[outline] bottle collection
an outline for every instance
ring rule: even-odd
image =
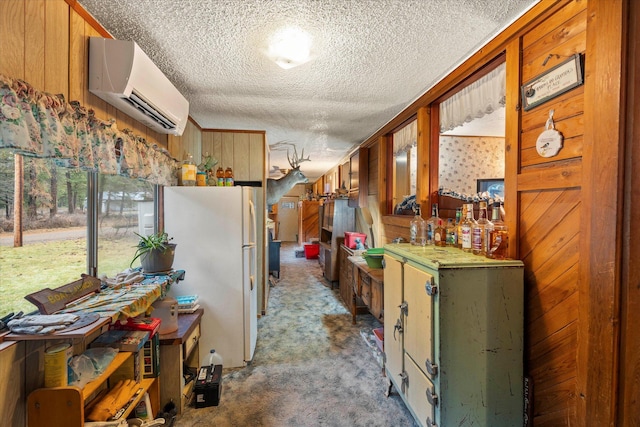
[[[490,220],[488,216],[488,209],[486,200],[479,202],[478,220],[474,218],[473,203],[464,204],[461,208],[456,208],[456,219],[450,218],[445,220],[439,217],[438,203],[433,203],[431,211],[431,217],[427,220],[422,219],[420,204],[416,205],[415,216],[410,223],[410,241],[411,245],[425,246],[429,245],[455,247],[467,252],[493,259],[506,259],[508,255],[508,231],[507,226],[501,219],[501,206],[499,202],[493,203]]]
[[[182,164],[180,177],[179,181],[179,185],[186,186],[234,186],[234,178],[232,168],[227,166],[226,170],[219,166],[214,173],[214,167],[219,162],[208,153],[204,154],[201,164],[196,165],[191,154],[188,154]]]

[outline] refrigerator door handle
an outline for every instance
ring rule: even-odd
[[[250,241],[249,243],[253,245],[256,244],[257,237],[257,233],[256,226],[257,228],[256,215],[255,206],[253,202],[254,201],[249,200],[250,225],[251,228]]]

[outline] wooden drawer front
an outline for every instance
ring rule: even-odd
[[[371,285],[371,281],[370,277],[365,274],[360,274],[361,290],[361,295],[362,299],[367,306],[371,308],[372,294]]]
[[[438,425],[435,419],[435,406],[439,405],[438,398],[439,398],[435,390],[434,384],[430,381],[407,354],[405,354],[405,370],[407,377],[407,385],[405,388],[405,395],[410,406],[417,420],[421,426],[430,427]]]
[[[187,359],[194,347],[197,343],[200,337],[200,324],[198,324],[187,338],[183,344],[183,359]]]

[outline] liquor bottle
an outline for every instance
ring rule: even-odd
[[[473,254],[478,255],[486,255],[486,236],[485,231],[486,227],[489,222],[487,218],[487,205],[486,201],[479,201],[479,214],[478,219],[472,226],[472,250]]]
[[[465,205],[464,203],[462,207],[456,208],[456,217],[455,224],[454,224],[456,228],[456,236],[455,247],[461,249],[461,225],[462,221],[466,216],[466,204]]]
[[[227,167],[225,171],[225,186],[229,186],[230,187],[234,185],[234,181],[232,169],[231,167]]]
[[[427,231],[427,245],[435,245],[435,232],[437,227],[440,226],[441,220],[438,215],[438,204],[434,203],[432,206],[432,212],[431,210],[432,216],[426,221]]]
[[[444,219],[438,218],[438,224],[434,231],[434,245],[442,247],[447,246],[447,230],[445,224]]]
[[[506,259],[508,255],[508,232],[507,225],[501,220],[500,211],[500,203],[496,202],[492,209],[492,227],[488,234],[487,253],[487,258],[498,259]]]
[[[461,223],[459,239],[461,240],[461,247],[464,252],[472,252],[472,228],[474,223],[473,214],[473,204],[466,204],[466,215]]]
[[[216,172],[217,186],[224,186],[225,184],[225,173],[222,167],[219,167]]]
[[[193,160],[193,156],[189,153],[188,153],[182,165],[181,170],[182,186],[196,186],[196,176],[197,168]]]
[[[456,247],[457,245],[457,226],[452,218],[448,218],[446,228],[446,246]]]
[[[414,218],[410,221],[410,243],[413,245],[426,246],[426,222],[421,216],[420,205],[416,204],[415,210],[415,214]]]

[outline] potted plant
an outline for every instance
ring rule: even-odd
[[[153,273],[165,272],[171,270],[175,253],[176,244],[170,243],[171,239],[166,232],[160,232],[145,236],[135,233],[140,239],[136,247],[137,249],[129,267],[139,258],[144,272]]]

